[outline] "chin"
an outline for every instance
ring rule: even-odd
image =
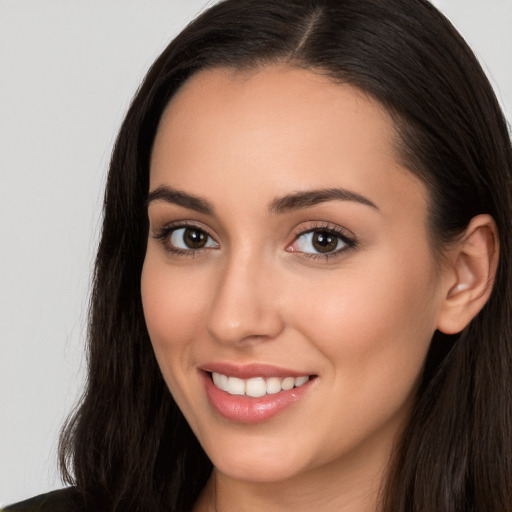
[[[253,458],[249,460],[238,458],[232,458],[219,460],[218,463],[214,463],[215,468],[220,472],[232,479],[237,480],[255,483],[273,483],[282,482],[291,479],[300,473],[300,469],[284,457],[279,460],[274,459],[270,460],[268,459],[258,460]]]
[[[309,468],[309,460],[303,443],[297,442],[293,434],[284,438],[274,438],[270,435],[258,436],[255,440],[242,435],[237,439],[231,439],[225,443],[219,442],[218,438],[211,448],[207,445],[205,450],[216,469],[223,474],[233,479],[257,483],[268,483],[285,481],[292,478],[305,471]]]

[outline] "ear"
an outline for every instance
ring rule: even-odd
[[[492,291],[497,268],[499,252],[498,232],[493,218],[489,215],[478,215],[471,220],[462,238],[453,248],[449,249],[449,269],[445,296],[438,319],[437,329],[446,334],[454,334],[463,330],[484,306]]]

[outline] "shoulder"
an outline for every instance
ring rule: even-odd
[[[1,511],[6,512],[83,512],[84,508],[80,494],[72,487],[67,488],[54,491],[34,497],[24,501],[6,507]]]

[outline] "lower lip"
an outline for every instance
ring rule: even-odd
[[[307,393],[313,380],[311,379],[302,386],[257,398],[239,395],[232,395],[216,387],[211,379],[211,374],[207,372],[201,371],[202,376],[209,401],[218,414],[227,419],[235,422],[248,424],[266,421],[284,411],[290,407]]]

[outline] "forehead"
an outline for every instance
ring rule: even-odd
[[[193,131],[195,135],[193,143],[230,135],[230,139],[224,140],[226,146],[231,142],[233,152],[247,148],[247,144],[235,144],[247,141],[246,137],[269,145],[278,133],[280,143],[296,141],[296,146],[326,143],[333,140],[351,146],[354,140],[366,143],[366,153],[373,148],[393,154],[395,135],[394,125],[386,110],[363,92],[347,84],[335,83],[327,77],[311,71],[283,66],[274,66],[251,71],[239,71],[221,68],[201,71],[192,76],[177,92],[163,114],[158,135],[165,133],[167,139],[174,139],[181,149]]]
[[[240,193],[258,189],[260,193],[276,196],[305,189],[341,186],[363,194],[373,201],[386,190],[400,194],[408,187],[407,196],[416,195],[414,202],[425,193],[423,185],[414,175],[400,164],[396,149],[394,124],[389,114],[379,103],[350,85],[335,83],[327,77],[311,71],[280,66],[245,72],[222,69],[205,70],[193,75],[176,94],[165,111],[158,130],[153,150],[150,181],[152,189],[170,182],[173,187],[214,193],[220,180],[225,186],[223,197],[228,198],[229,189],[236,188]]]

